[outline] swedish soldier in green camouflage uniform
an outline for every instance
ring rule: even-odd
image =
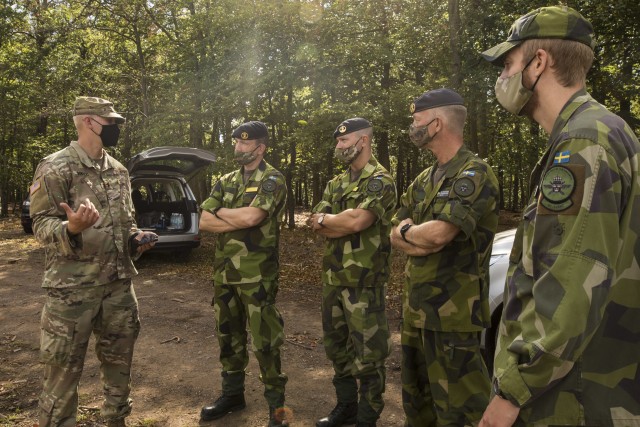
[[[450,89],[438,89],[423,93],[411,106],[413,121],[409,134],[412,141],[418,148],[430,150],[436,156],[437,164],[420,173],[401,198],[401,206],[393,220],[395,226],[391,236],[393,246],[407,254],[406,279],[403,295],[402,354],[402,384],[403,402],[406,418],[405,425],[413,427],[470,425],[478,422],[489,400],[490,381],[486,366],[481,356],[479,339],[482,329],[490,325],[488,269],[492,244],[498,221],[498,182],[490,166],[463,146],[463,132],[466,115],[462,97]]]
[[[640,341],[638,331],[640,321],[640,207],[639,142],[629,126],[620,118],[595,101],[585,90],[586,75],[593,61],[594,37],[591,24],[576,11],[566,6],[538,8],[516,20],[506,41],[484,52],[484,58],[504,68],[496,84],[496,98],[509,112],[530,117],[549,134],[548,146],[531,175],[531,194],[511,252],[495,361],[494,396],[483,417],[482,426],[539,425],[640,426]]]
[[[131,411],[130,387],[131,367],[134,345],[139,332],[138,306],[131,280],[137,273],[130,257],[151,247],[155,233],[142,232],[136,228],[127,170],[102,148],[116,145],[119,134],[119,125],[126,120],[114,110],[111,102],[100,98],[80,97],[74,103],[73,119],[78,132],[78,139],[65,148],[47,157],[38,165],[30,192],[30,208],[35,236],[45,247],[46,262],[43,286],[47,294],[41,318],[41,339],[40,360],[45,366],[43,390],[39,400],[39,426],[44,427],[71,427],[76,425],[78,385],[82,372],[86,350],[92,331],[96,338],[96,353],[99,359],[104,392],[102,415],[110,426],[125,426],[124,419]]]
[[[214,185],[210,197],[202,203],[201,229],[218,233],[214,265],[214,297],[213,302],[222,369],[222,395],[212,406],[204,407],[201,412],[201,421],[214,420],[245,407],[244,390],[245,372],[248,362],[246,326],[248,322],[251,335],[251,347],[260,367],[260,378],[265,387],[264,394],[270,409],[269,426],[288,425],[284,413],[286,375],[282,373],[280,348],[284,340],[283,320],[275,305],[279,274],[279,230],[285,207],[287,189],[283,175],[263,160],[269,139],[267,127],[263,122],[253,121],[242,124],[231,134],[236,143],[235,159],[243,167],[224,176]]]
[[[383,393],[385,388],[385,360],[390,352],[390,335],[385,310],[386,286],[389,278],[391,245],[389,241],[390,221],[396,202],[396,190],[394,181],[386,169],[377,162],[371,151],[373,132],[371,124],[363,118],[352,118],[341,123],[334,133],[337,143],[335,151],[336,157],[349,168],[328,183],[320,203],[314,207],[309,223],[317,233],[328,238],[322,264],[322,318],[325,350],[334,367],[333,383],[337,393],[337,405],[328,416],[316,422],[318,427],[335,427],[356,422],[358,426],[374,426],[384,407]]]

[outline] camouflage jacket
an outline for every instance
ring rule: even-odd
[[[495,362],[495,371],[501,391],[521,408],[520,418],[527,424],[599,425],[640,425],[640,177],[638,173],[640,145],[637,138],[625,122],[592,99],[585,91],[578,91],[564,107],[554,125],[547,150],[533,171],[531,196],[515,238],[504,297],[505,304]]]
[[[97,165],[75,141],[67,147],[46,157],[37,167],[33,184],[30,189],[30,210],[36,239],[44,245],[46,253],[45,273],[42,286],[55,288],[102,285],[120,279],[129,278],[137,274],[129,254],[129,238],[137,231],[133,205],[131,200],[129,175],[125,167],[103,150],[102,166]],[[73,238],[68,235],[65,211],[58,205],[64,201],[75,211],[87,197],[101,213],[97,223]]]
[[[389,237],[391,225],[390,221],[395,208],[397,194],[394,180],[385,168],[372,156],[361,172],[360,177],[351,183],[350,176],[350,169],[332,179],[327,185],[321,202],[313,208],[313,212],[320,212],[336,214],[348,209],[363,209],[371,212],[378,218],[369,228],[356,233],[338,238],[328,238],[323,258],[322,273],[322,282],[329,285],[359,287],[384,286],[389,279],[391,246]]]
[[[438,331],[461,332],[479,331],[490,325],[490,317],[488,299],[489,283],[488,270],[493,238],[498,224],[499,196],[497,180],[490,166],[463,146],[447,165],[445,175],[434,185],[432,176],[436,169],[435,165],[421,172],[401,198],[400,207],[394,219],[395,224],[410,217],[416,225],[432,220],[446,221],[460,227],[460,233],[440,251],[427,256],[409,256],[405,269],[406,283],[403,293],[403,312],[404,320],[415,327]]]
[[[277,281],[279,274],[279,226],[283,219],[287,192],[287,188],[282,174],[266,162],[262,161],[245,184],[243,180],[243,168],[225,175],[214,185],[210,197],[202,203],[202,209],[213,213],[215,209],[220,207],[229,208],[254,207],[266,211],[267,215],[261,223],[253,227],[222,233],[217,237],[214,267],[214,283],[226,284],[256,283],[262,281]]]

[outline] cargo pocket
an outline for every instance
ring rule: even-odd
[[[75,321],[61,317],[49,312],[45,306],[43,310],[41,321],[41,341],[39,361],[44,364],[59,366],[65,366],[69,358],[71,350],[75,326]]]

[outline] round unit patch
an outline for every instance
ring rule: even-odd
[[[373,179],[368,182],[367,189],[370,192],[378,192],[383,188],[383,184],[381,180],[379,179]]]
[[[471,179],[466,177],[462,177],[455,181],[453,188],[455,193],[462,197],[467,197],[471,195],[475,192],[475,184]]]
[[[276,188],[276,184],[273,180],[269,179],[268,179],[264,181],[263,181],[261,185],[262,190],[265,192],[269,193],[273,192]]]
[[[552,211],[562,211],[572,206],[573,202],[569,199],[576,187],[575,178],[573,174],[568,168],[561,166],[552,166],[546,173],[542,181],[541,191],[543,198],[541,202],[546,208]]]

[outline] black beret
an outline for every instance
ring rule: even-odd
[[[235,129],[232,134],[232,138],[236,138],[244,140],[253,140],[261,138],[268,137],[268,130],[266,126],[263,122],[257,121],[251,121],[244,123]]]
[[[464,100],[459,94],[450,89],[442,88],[425,92],[420,96],[414,100],[410,107],[410,111],[412,114],[419,111],[450,105],[464,105]]]
[[[367,120],[363,118],[351,118],[342,122],[336,129],[333,134],[334,138],[341,136],[360,130],[372,127],[371,123]]]

